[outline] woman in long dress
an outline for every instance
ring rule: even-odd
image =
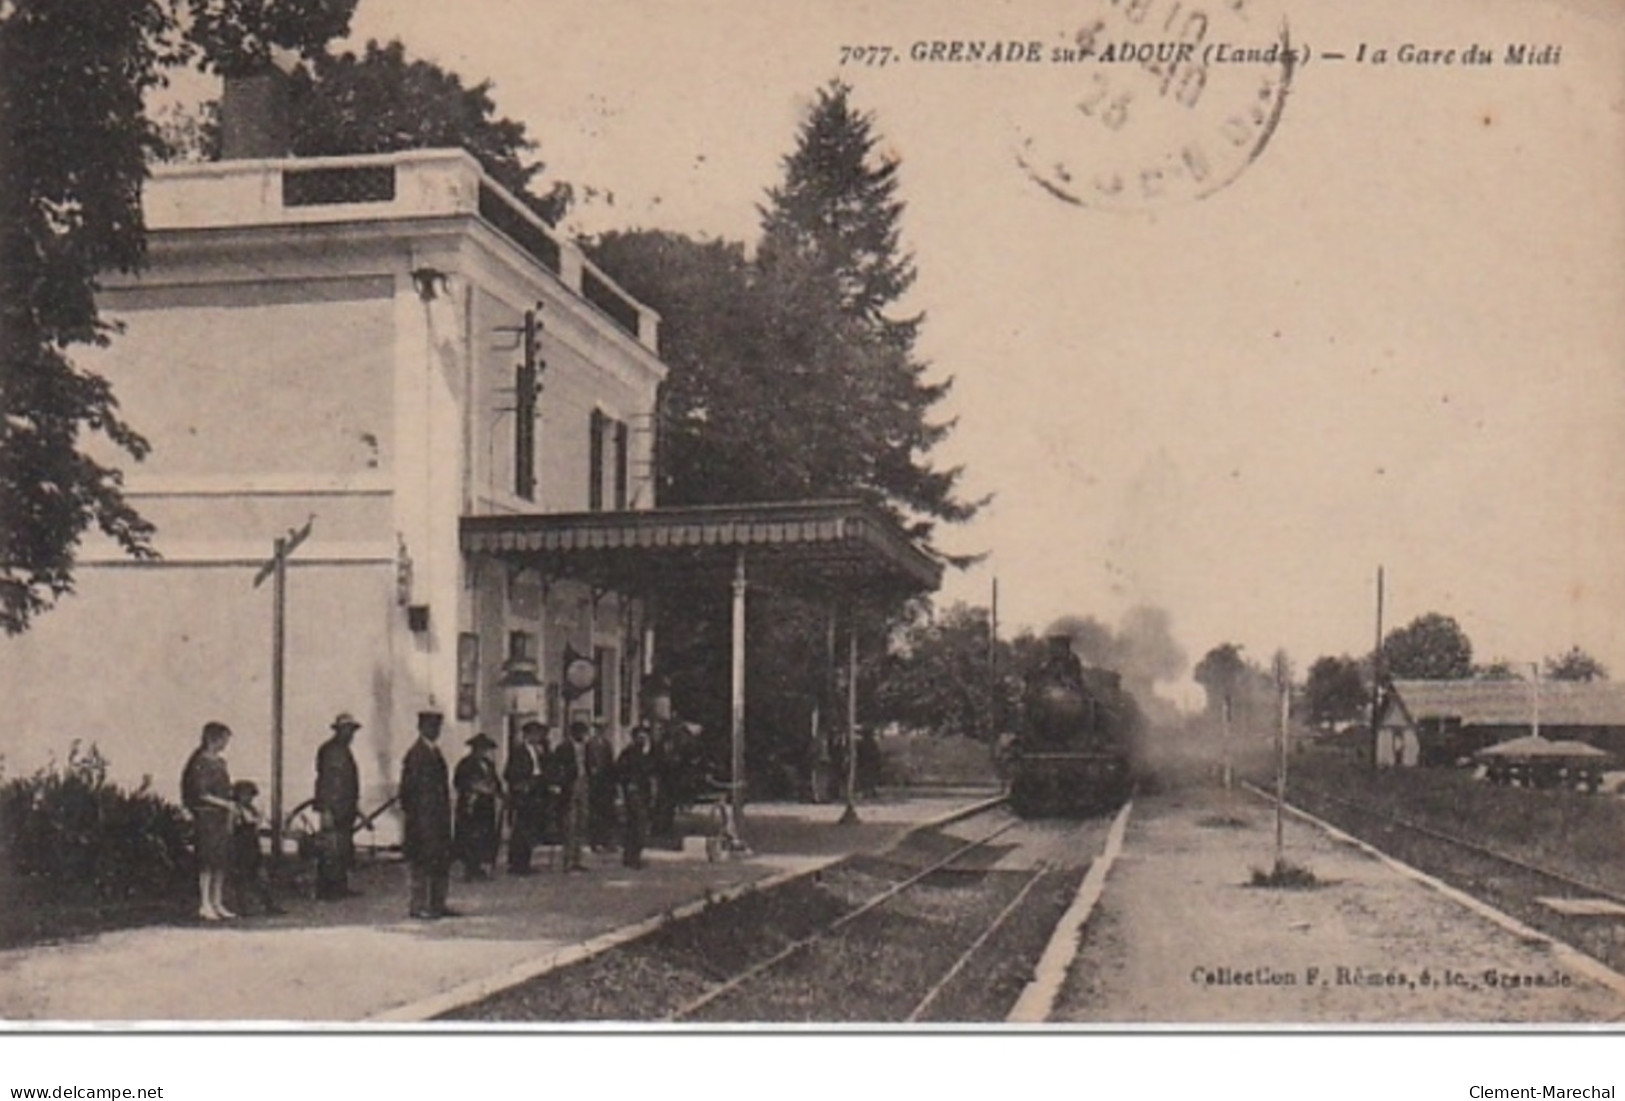
[[[223,753],[231,737],[231,730],[223,723],[211,721],[204,725],[199,745],[190,756],[184,768],[181,785],[183,801],[194,820],[199,877],[199,919],[211,922],[238,916],[226,908],[223,901],[225,878],[230,859],[230,840],[236,806],[232,798],[232,783]]]
[[[495,863],[500,842],[499,816],[501,784],[494,757],[495,741],[483,734],[478,734],[469,740],[470,752],[456,766],[452,783],[456,792],[455,825],[455,852],[464,865],[466,880],[487,879]]]

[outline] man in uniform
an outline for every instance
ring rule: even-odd
[[[546,837],[546,823],[550,808],[547,751],[547,725],[539,721],[531,720],[522,724],[519,743],[512,748],[504,770],[504,779],[508,785],[513,826],[508,845],[507,871],[512,875],[532,875],[531,861],[533,849]]]
[[[418,713],[418,737],[404,758],[399,795],[405,822],[403,852],[408,863],[411,888],[410,917],[422,919],[434,919],[455,914],[445,905],[453,853],[453,826],[448,769],[437,743],[443,726],[443,714],[429,709]]]
[[[316,759],[316,777],[314,807],[319,817],[320,833],[318,837],[316,897],[321,900],[336,900],[352,895],[348,878],[354,859],[354,832],[359,806],[359,783],[357,766],[351,749],[354,733],[361,725],[349,712],[341,712],[331,724],[332,736],[319,748]]]

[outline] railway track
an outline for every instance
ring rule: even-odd
[[[764,891],[749,892],[657,926],[646,935],[443,1014],[444,1019],[584,1021],[873,1023],[921,1021],[1001,1021],[1026,987],[1060,917],[1076,897],[1079,883],[1100,848],[1109,823],[1012,822],[1007,809],[986,805],[959,820],[913,831],[887,852],[852,856]]]
[[[806,968],[810,956],[822,952],[826,958],[845,954],[849,946],[842,937],[866,918],[874,920],[880,910],[907,893],[952,870],[1021,824],[1013,820],[956,847],[949,853],[889,883],[828,924],[791,943],[769,957],[718,984],[678,1008],[666,1020],[676,1022],[701,1019],[706,1010],[729,998],[757,1002],[760,998],[751,988],[772,991],[776,980],[797,963]],[[1017,891],[982,926],[936,979],[930,982],[903,1020],[919,1021],[1019,907],[1050,870],[1042,864],[1026,874]],[[815,961],[810,970],[819,970]]]
[[[1601,884],[1536,864],[1496,848],[1316,787],[1300,786],[1288,796],[1294,805],[1324,818],[1395,857],[1458,888],[1618,970],[1625,969],[1625,914],[1567,914],[1540,900],[1554,898],[1599,900],[1625,908],[1625,894]]]

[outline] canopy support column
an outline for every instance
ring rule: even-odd
[[[745,782],[745,683],[746,601],[747,587],[745,550],[741,548],[736,552],[734,576],[731,586],[732,595],[731,682],[730,704],[731,782],[729,796],[735,831],[742,829]]]
[[[838,679],[837,662],[837,605],[831,600],[826,606],[824,659],[818,691],[818,705],[822,719],[819,730],[820,744],[814,747],[822,774],[817,781],[823,790],[818,801],[833,801],[837,780],[834,774],[834,757],[832,752],[835,742]]]
[[[847,704],[845,809],[839,821],[841,825],[856,825],[861,821],[855,806],[855,799],[857,744],[857,708],[858,646],[856,617],[849,618],[848,639]]]

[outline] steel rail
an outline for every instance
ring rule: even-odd
[[[935,1001],[940,994],[963,970],[979,950],[1016,910],[1037,884],[1051,870],[1047,864],[1040,864],[1015,896],[1001,910],[947,971],[931,988],[905,1019],[906,1023],[916,1023]]]
[[[1015,828],[1021,822],[1013,821],[1002,826],[985,836],[960,846],[944,857],[878,893],[822,928],[788,945],[779,951],[679,1007],[665,1018],[665,1022],[677,1022],[689,1016],[835,932],[936,872]]]
[[[1456,846],[1574,889],[1625,905],[1625,895],[1569,875],[1536,865],[1488,846],[1443,832],[1422,823],[1412,821],[1365,804],[1313,788],[1305,788],[1314,796],[1364,813],[1371,817],[1386,821],[1439,841]]]

